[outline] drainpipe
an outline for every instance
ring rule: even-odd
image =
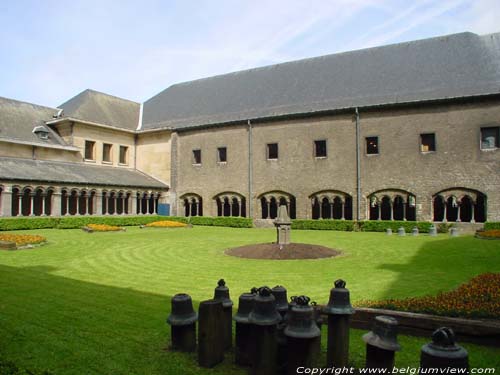
[[[252,125],[250,120],[247,121],[248,125],[248,203],[249,210],[248,215],[249,218],[253,218],[253,197],[252,199],[253,194],[252,187],[253,183],[252,179],[253,175],[253,162],[252,164],[253,156],[253,151],[252,142],[253,144],[252,135]]]
[[[360,131],[359,114],[358,107],[355,108],[356,130],[356,185],[357,195],[356,199],[357,205],[356,220],[359,221],[360,219],[360,215],[361,209],[360,211],[361,197],[361,181],[360,158]]]

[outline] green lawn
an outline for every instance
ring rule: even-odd
[[[289,295],[306,294],[319,303],[326,303],[334,279],[345,278],[353,300],[396,298],[429,294],[452,289],[474,276],[487,271],[500,272],[500,243],[467,237],[451,238],[444,235],[436,237],[388,237],[380,233],[360,233],[317,231],[296,231],[292,233],[293,241],[320,244],[341,250],[343,255],[337,258],[305,261],[269,261],[240,259],[224,255],[224,249],[245,244],[274,241],[274,230],[196,227],[192,229],[149,229],[127,228],[127,232],[87,234],[79,230],[40,230],[28,232],[45,235],[50,244],[36,249],[13,252],[0,252],[0,356],[29,368],[48,369],[59,374],[186,374],[209,373],[215,374],[246,373],[232,365],[230,358],[214,370],[201,370],[196,365],[195,357],[166,351],[170,334],[165,319],[169,312],[170,296],[180,292],[189,293],[196,302],[211,298],[218,279],[225,278],[234,300],[253,286],[282,284],[288,289]],[[464,344],[470,353],[472,366],[493,366],[500,369],[500,350]],[[419,348],[427,339],[400,337],[405,350],[397,355],[397,366],[418,365]],[[351,358],[354,365],[362,366],[365,349],[360,339],[362,331],[353,330],[351,336]]]

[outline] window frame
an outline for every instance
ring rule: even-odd
[[[129,165],[129,146],[123,145],[119,145],[119,160],[118,160],[120,165]],[[124,150],[124,158],[125,162],[122,162],[122,150]]]
[[[480,150],[483,151],[489,151],[496,150],[500,148],[500,126],[485,126],[480,128],[480,135],[479,133],[480,139]],[[483,130],[492,130],[496,131],[495,138],[495,143],[493,147],[489,147],[487,148],[483,147]]]
[[[84,159],[85,161],[94,162],[96,161],[96,141],[90,140],[85,140],[84,145]],[[87,144],[91,144],[92,146],[91,154],[92,158],[88,158],[87,151]]]
[[[220,164],[226,164],[227,162],[227,146],[219,146],[221,147],[217,147],[217,155],[216,153],[217,159],[217,163]],[[224,150],[224,152],[225,160],[221,160],[221,151]]]
[[[277,142],[273,142],[271,143],[267,143],[266,146],[266,160],[274,161],[279,160],[279,143]],[[270,147],[273,147],[271,146],[276,146],[276,156],[275,158],[271,158],[270,155],[271,152]]]
[[[313,144],[314,150],[314,157],[317,159],[324,159],[328,157],[328,144],[327,139],[317,139],[319,140],[314,140]],[[318,142],[324,142],[324,155],[318,155]]]
[[[380,147],[379,136],[369,136],[365,137],[365,155],[370,156],[376,155],[380,155]],[[369,153],[368,151],[369,140],[371,139],[375,139],[376,141],[376,151],[378,152],[373,153]]]
[[[436,133],[434,132],[430,133],[420,133],[420,152],[424,154],[428,153],[432,153],[437,151],[437,148]],[[423,139],[424,136],[432,136],[432,141],[433,149],[425,150],[423,148],[424,144]]]
[[[102,151],[102,162],[108,164],[112,164],[113,162],[113,144],[103,142]],[[106,151],[106,146],[109,146],[109,160],[105,160],[105,156],[106,154],[105,149]]]
[[[196,166],[200,166],[202,163],[202,153],[200,148],[196,148],[198,149],[192,149],[192,165]],[[197,161],[197,157],[196,153],[200,153],[198,155],[199,161]]]

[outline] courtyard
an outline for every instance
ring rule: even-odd
[[[197,368],[195,356],[168,351],[169,327],[165,322],[170,308],[170,297],[179,292],[189,293],[197,305],[200,301],[211,298],[218,279],[225,278],[235,302],[240,294],[255,286],[280,284],[287,288],[289,295],[306,294],[319,303],[326,303],[334,280],[344,278],[350,291],[352,302],[429,295],[453,289],[480,273],[500,271],[499,241],[482,241],[469,236],[451,238],[447,236],[389,237],[382,233],[365,233],[322,231],[293,231],[293,241],[327,246],[341,251],[341,255],[333,258],[282,261],[242,259],[225,255],[224,249],[254,243],[272,242],[275,238],[275,230],[196,227],[189,229],[141,229],[129,226],[126,232],[89,234],[79,230],[41,230],[15,232],[44,235],[49,242],[40,248],[0,253],[0,353],[3,358],[30,369],[48,370],[57,374],[100,374],[107,373],[148,374],[245,373],[232,364],[232,358],[227,354],[224,363],[209,371]],[[500,368],[500,349],[462,343],[469,351],[471,366],[484,366]],[[396,366],[418,366],[420,346],[430,339],[400,336],[403,351],[396,356]],[[365,348],[361,338],[362,330],[351,330],[351,361],[354,366],[363,366]],[[327,345],[325,336],[321,345]]]

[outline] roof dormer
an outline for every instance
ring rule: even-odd
[[[32,132],[41,140],[48,140],[49,138],[49,131],[43,126],[35,126]]]

